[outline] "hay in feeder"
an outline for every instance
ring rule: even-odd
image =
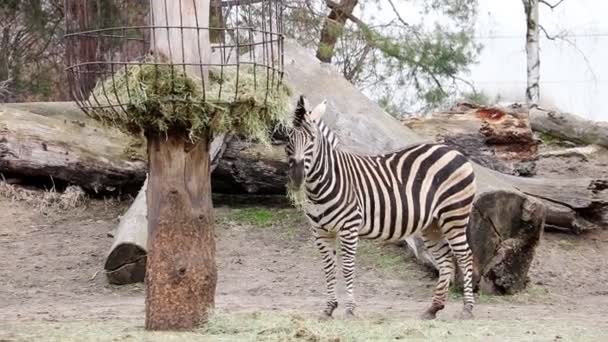
[[[299,211],[304,211],[309,201],[306,194],[303,186],[296,188],[289,184],[287,186],[287,197],[292,205]]]
[[[272,128],[287,123],[290,89],[284,84],[267,89],[267,81],[266,69],[258,66],[255,75],[253,66],[247,65],[235,67],[221,69],[217,67],[209,68],[209,81],[204,90],[200,78],[187,74],[180,66],[145,64],[131,65],[116,71],[113,76],[98,83],[89,99],[93,108],[88,112],[92,117],[104,123],[133,134],[140,134],[146,131],[166,133],[169,129],[182,129],[187,131],[192,140],[199,139],[206,130],[215,133],[229,132],[267,143]]]

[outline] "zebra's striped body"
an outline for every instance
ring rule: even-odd
[[[355,307],[353,291],[355,254],[359,238],[397,241],[414,234],[420,234],[438,263],[440,274],[432,305],[424,314],[431,319],[445,304],[452,271],[454,254],[464,274],[464,313],[471,314],[473,304],[472,281],[472,255],[466,239],[466,231],[475,191],[475,179],[472,166],[462,154],[444,145],[432,144],[418,144],[387,154],[371,156],[358,155],[341,150],[334,135],[315,113],[304,112],[297,113],[287,150],[290,161],[290,178],[299,178],[291,172],[296,167],[303,168],[302,181],[310,204],[304,209],[312,224],[316,243],[322,255],[327,283],[328,299],[325,314],[331,316],[337,305],[335,289],[336,240],[340,241],[343,271],[346,282],[347,298],[346,311],[352,315]],[[297,108],[305,108],[302,99]]]

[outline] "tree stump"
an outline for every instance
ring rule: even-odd
[[[515,192],[500,190],[481,194],[475,203],[472,215],[472,222],[467,231],[467,236],[470,242],[474,257],[476,283],[482,293],[491,294],[513,294],[525,288],[528,281],[528,272],[542,234],[545,217],[545,208],[541,202],[530,197],[524,197]]]
[[[189,329],[207,321],[209,310],[214,306],[214,300],[217,275],[215,260],[215,244],[211,193],[209,152],[208,139],[202,139],[196,144],[191,143],[186,132],[171,131],[167,136],[158,134],[148,134],[149,175],[147,192],[148,226],[149,235],[146,274],[146,329],[155,330],[176,330]]]

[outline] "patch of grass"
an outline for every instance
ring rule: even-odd
[[[538,136],[544,145],[552,145],[559,144],[561,141],[561,139],[559,138],[544,132],[536,132]]]
[[[569,251],[576,249],[576,245],[572,242],[567,240],[561,240],[558,242],[558,246],[564,250]]]
[[[356,254],[363,264],[373,265],[374,267],[390,273],[402,275],[407,273],[409,264],[408,260],[405,256],[405,253],[401,253],[401,249],[399,247],[385,244],[374,241],[360,239]]]
[[[307,224],[302,214],[292,208],[278,208],[256,207],[248,207],[246,208],[237,208],[231,209],[220,214],[218,218],[220,222],[225,223],[231,221],[237,224],[250,225],[261,228],[280,227],[300,226],[303,224]]]
[[[591,321],[581,320],[569,320],[567,325],[558,319],[508,320],[494,320],[478,319],[464,322],[459,320],[437,321],[425,321],[409,319],[379,317],[359,318],[354,321],[338,319],[330,321],[321,322],[297,313],[272,314],[268,313],[232,314],[220,313],[213,316],[207,327],[189,332],[149,332],[144,330],[141,321],[125,320],[59,322],[36,322],[5,324],[0,325],[0,339],[24,341],[140,341],[280,341],[387,341],[397,340],[420,341],[541,341],[562,340],[567,341],[600,340],[608,334],[608,327]]]
[[[463,101],[467,102],[481,106],[488,106],[492,104],[492,100],[491,100],[490,96],[483,92],[474,91],[472,92],[467,92],[463,94],[462,99]]]
[[[269,226],[269,225],[276,221],[275,217],[275,213],[265,208],[246,208],[244,209],[236,209],[232,210],[232,217],[235,221],[249,224],[261,227]]]

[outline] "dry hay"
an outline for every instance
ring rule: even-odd
[[[303,186],[297,188],[288,183],[287,188],[287,197],[293,206],[300,211],[304,211],[306,206],[309,202],[307,197]]]
[[[268,141],[272,129],[286,123],[289,110],[290,89],[285,85],[275,86],[267,92],[266,87],[268,79],[264,68],[245,65],[237,69],[224,67],[222,71],[216,67],[209,69],[209,83],[204,90],[201,80],[179,67],[168,64],[139,64],[120,69],[111,77],[98,83],[91,95],[89,100],[94,109],[89,112],[90,116],[104,123],[118,128],[129,133],[140,134],[145,131],[166,133],[170,129],[185,129],[192,140],[200,139],[207,130],[215,134],[228,132],[264,142]]]
[[[65,210],[77,208],[85,206],[88,200],[84,191],[78,186],[68,186],[63,193],[56,192],[54,189],[43,191],[31,190],[19,187],[0,180],[0,196],[4,197],[13,201],[21,201],[29,204],[41,211],[45,211],[49,209],[56,209]]]

